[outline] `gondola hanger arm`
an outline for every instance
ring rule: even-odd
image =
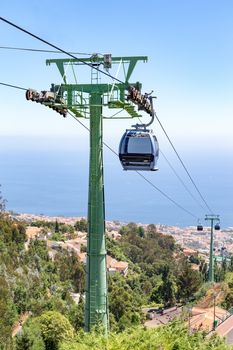
[[[154,122],[155,114],[153,106],[153,98],[156,98],[156,96],[152,96],[150,95],[154,92],[152,90],[151,93],[147,94],[147,93],[145,94],[149,100],[150,101],[152,113],[151,114],[151,119],[149,123],[145,124],[146,123],[140,124],[133,125],[131,126],[137,128],[135,129],[139,129],[141,128],[145,129],[149,126]]]

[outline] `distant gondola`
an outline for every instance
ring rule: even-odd
[[[220,230],[220,224],[218,223],[216,223],[214,227],[215,230]]]
[[[119,158],[121,162],[122,166],[124,170],[142,170],[153,171],[157,170],[156,165],[159,155],[159,147],[157,139],[155,135],[153,135],[152,131],[145,128],[136,127],[135,129],[128,129],[124,134],[120,142],[119,149]]]
[[[197,231],[203,231],[203,226],[200,224],[198,224],[197,227]]]

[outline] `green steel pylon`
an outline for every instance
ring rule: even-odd
[[[123,109],[128,113],[122,118],[129,118],[141,116],[135,110],[133,105],[125,100],[125,95],[129,85],[134,86],[141,87],[140,83],[128,83],[137,61],[147,61],[147,57],[111,57],[111,65],[108,61],[107,69],[113,64],[122,64],[124,69],[124,82],[115,84],[107,83],[100,83],[97,75],[91,74],[92,79],[91,84],[77,84],[77,80],[74,84],[67,84],[67,70],[71,65],[73,70],[80,66],[85,67],[83,62],[93,65],[93,69],[99,65],[106,65],[105,58],[94,55],[90,58],[78,59],[54,59],[45,61],[49,65],[55,63],[62,77],[64,84],[58,85],[52,84],[51,91],[55,92],[66,101],[66,108],[72,112],[78,118],[90,118],[90,154],[89,177],[88,219],[87,254],[86,277],[85,314],[85,330],[90,331],[93,326],[100,324],[103,326],[105,334],[107,334],[109,321],[108,314],[107,282],[106,263],[105,230],[105,215],[104,192],[103,167],[103,132],[102,128],[103,118],[102,111],[103,107]],[[110,119],[119,119],[118,116]]]
[[[101,93],[91,93],[90,100],[90,154],[89,177],[89,190],[88,213],[88,227],[87,250],[86,288],[85,313],[85,330],[90,331],[92,326],[99,323],[104,325],[107,330],[108,320],[107,297],[106,260],[105,233],[105,220],[104,213],[105,209],[104,200],[103,162],[103,157],[102,122],[102,118]]]
[[[214,270],[213,253],[214,235],[214,221],[219,221],[219,215],[215,215],[211,214],[212,215],[206,215],[205,220],[210,221],[211,223],[211,229],[210,244],[209,261],[209,270],[208,281],[211,283],[215,282],[214,281]]]

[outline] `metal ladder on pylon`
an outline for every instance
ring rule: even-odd
[[[92,64],[93,68],[91,70],[91,84],[100,84],[101,81],[100,72],[98,71],[99,65],[98,63],[94,63]]]

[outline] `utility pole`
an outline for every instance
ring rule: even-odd
[[[145,96],[140,93],[141,85],[139,82],[129,83],[129,80],[138,61],[147,61],[147,56],[133,57],[113,57],[109,54],[101,56],[94,54],[90,58],[70,59],[51,59],[46,61],[47,65],[54,64],[56,65],[63,79],[63,84],[58,85],[52,84],[50,91],[42,91],[39,93],[34,90],[29,89],[26,94],[26,99],[39,102],[53,109],[65,117],[69,111],[73,113],[76,118],[83,118],[90,119],[90,153],[89,176],[88,215],[87,253],[86,274],[85,315],[85,331],[91,331],[92,327],[96,325],[102,325],[104,329],[104,333],[107,334],[109,322],[108,311],[107,280],[105,236],[105,205],[104,201],[103,158],[103,131],[102,127],[103,123],[103,107],[121,109],[128,113],[121,118],[117,112],[108,119],[124,119],[142,116],[136,112],[131,102],[135,103],[143,110],[151,114],[152,108],[145,93]],[[99,74],[98,70],[100,66],[108,71],[115,64],[119,64],[117,75],[122,64],[124,75],[124,82],[119,81],[112,83],[100,83]],[[67,72],[70,67],[74,75],[76,68],[85,67],[91,70],[91,83],[78,84],[75,75],[75,84],[68,84]],[[126,101],[126,93],[133,90],[135,93],[135,99],[130,97]]]
[[[214,306],[213,304],[214,309],[213,312],[214,316],[213,325],[213,329],[214,331],[217,325],[216,314],[216,291],[214,290],[213,296],[214,302]]]
[[[211,283],[215,282],[214,281],[214,270],[213,257],[213,253],[214,233],[214,221],[220,222],[219,221],[219,215],[215,215],[211,214],[212,215],[206,215],[205,219],[206,221],[210,221],[211,225],[211,231],[210,244],[209,261],[209,272],[208,281]]]
[[[188,323],[189,335],[191,335],[192,334],[191,323],[192,309],[193,308],[189,306],[188,309]]]

